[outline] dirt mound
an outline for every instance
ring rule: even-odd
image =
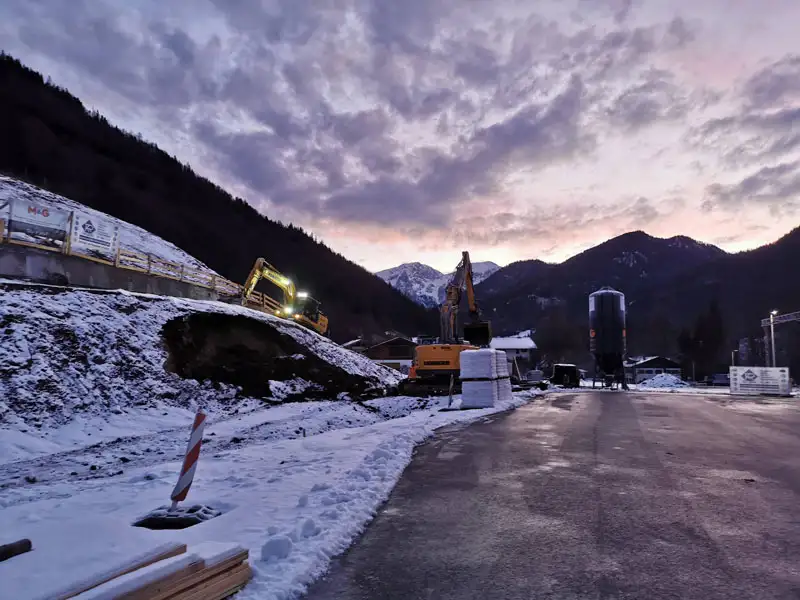
[[[36,428],[57,427],[83,418],[126,414],[132,408],[150,410],[156,415],[170,408],[193,410],[200,406],[219,416],[235,412],[241,407],[263,401],[325,397],[333,400],[344,391],[354,398],[380,395],[398,385],[402,375],[334,344],[330,340],[291,322],[245,308],[221,303],[111,291],[76,290],[0,281],[0,426],[25,424]]]
[[[342,393],[361,398],[385,394],[385,386],[379,379],[351,374],[337,365],[322,359],[292,337],[276,328],[271,324],[240,315],[213,313],[194,313],[171,320],[164,325],[162,332],[168,351],[166,369],[183,377],[202,381],[209,380],[239,387],[244,394],[255,397],[270,397],[272,393],[270,381],[288,381],[301,379],[315,384],[300,393],[290,394],[286,399],[334,398]]]

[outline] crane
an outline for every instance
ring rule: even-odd
[[[460,353],[464,350],[488,346],[492,337],[490,323],[482,319],[475,293],[472,266],[468,251],[463,251],[461,260],[446,287],[444,300],[440,306],[440,336],[437,344],[418,345],[415,350],[415,355],[408,379],[404,382],[402,392],[407,393],[447,393],[451,382],[457,382],[460,374]],[[458,318],[461,301],[465,292],[470,320],[465,324],[463,337],[458,336]]]
[[[320,303],[306,292],[297,292],[295,283],[289,278],[282,274],[263,258],[257,258],[242,288],[241,305],[246,306],[255,305],[272,313],[282,318],[290,319],[322,335],[330,336],[327,316],[320,311]],[[283,304],[279,303],[267,295],[255,291],[255,287],[262,278],[271,282],[283,291]]]

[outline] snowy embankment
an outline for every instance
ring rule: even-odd
[[[118,226],[120,247],[156,257],[173,263],[184,264],[199,270],[214,273],[209,267],[173,244],[139,227],[87,207],[81,203],[7,176],[0,175],[0,218],[9,218],[3,209],[4,201],[17,200],[43,204],[69,211],[78,211],[92,218],[99,218],[114,223]]]
[[[88,438],[96,442],[123,436],[131,425],[139,432],[163,430],[165,424],[181,425],[190,420],[192,412],[201,406],[216,419],[264,406],[264,401],[280,401],[294,394],[317,395],[328,392],[330,398],[351,390],[380,395],[382,391],[397,385],[403,376],[289,321],[235,305],[121,292],[77,291],[0,280],[0,462],[28,456],[37,446],[40,452],[61,451]],[[186,324],[207,317],[217,319],[215,332],[203,321],[204,329],[187,338]],[[235,325],[241,335],[212,347],[207,340],[228,334]],[[241,386],[258,382],[258,394]]]
[[[153,531],[132,527],[130,522],[167,502],[180,468],[179,456],[159,462],[159,442],[148,435],[129,441],[124,456],[113,443],[104,449],[85,448],[87,454],[105,451],[105,477],[70,479],[51,472],[66,469],[62,457],[43,462],[27,474],[30,484],[5,487],[6,479],[0,467],[0,529],[6,539],[30,538],[35,550],[0,564],[4,594],[19,600],[46,597],[65,584],[100,571],[165,541],[201,542],[206,541],[236,542],[248,548],[255,577],[237,599],[285,599],[298,597],[310,582],[324,573],[332,557],[346,549],[385,500],[411,458],[413,448],[440,426],[477,419],[528,402],[537,393],[527,392],[487,410],[439,412],[448,399],[382,398],[364,402],[364,409],[349,402],[313,402],[268,408],[209,424],[204,448],[188,502],[205,504],[222,510],[224,515],[182,531]],[[188,430],[174,430],[168,435],[184,445]],[[80,464],[87,457],[75,451],[66,458]],[[363,425],[358,420],[370,418],[373,422]],[[134,458],[134,462],[122,463],[121,458]],[[304,428],[306,437],[296,435]]]

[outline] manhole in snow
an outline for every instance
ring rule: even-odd
[[[178,507],[174,509],[167,505],[156,509],[133,523],[133,526],[147,528],[153,530],[184,529],[209,520],[222,514],[222,511],[208,506],[200,505],[193,505],[189,507]]]

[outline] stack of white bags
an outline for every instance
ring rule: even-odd
[[[496,401],[511,399],[511,386],[505,352],[487,349],[467,350],[460,353],[460,378],[462,382],[462,408],[484,408],[493,407]]]

